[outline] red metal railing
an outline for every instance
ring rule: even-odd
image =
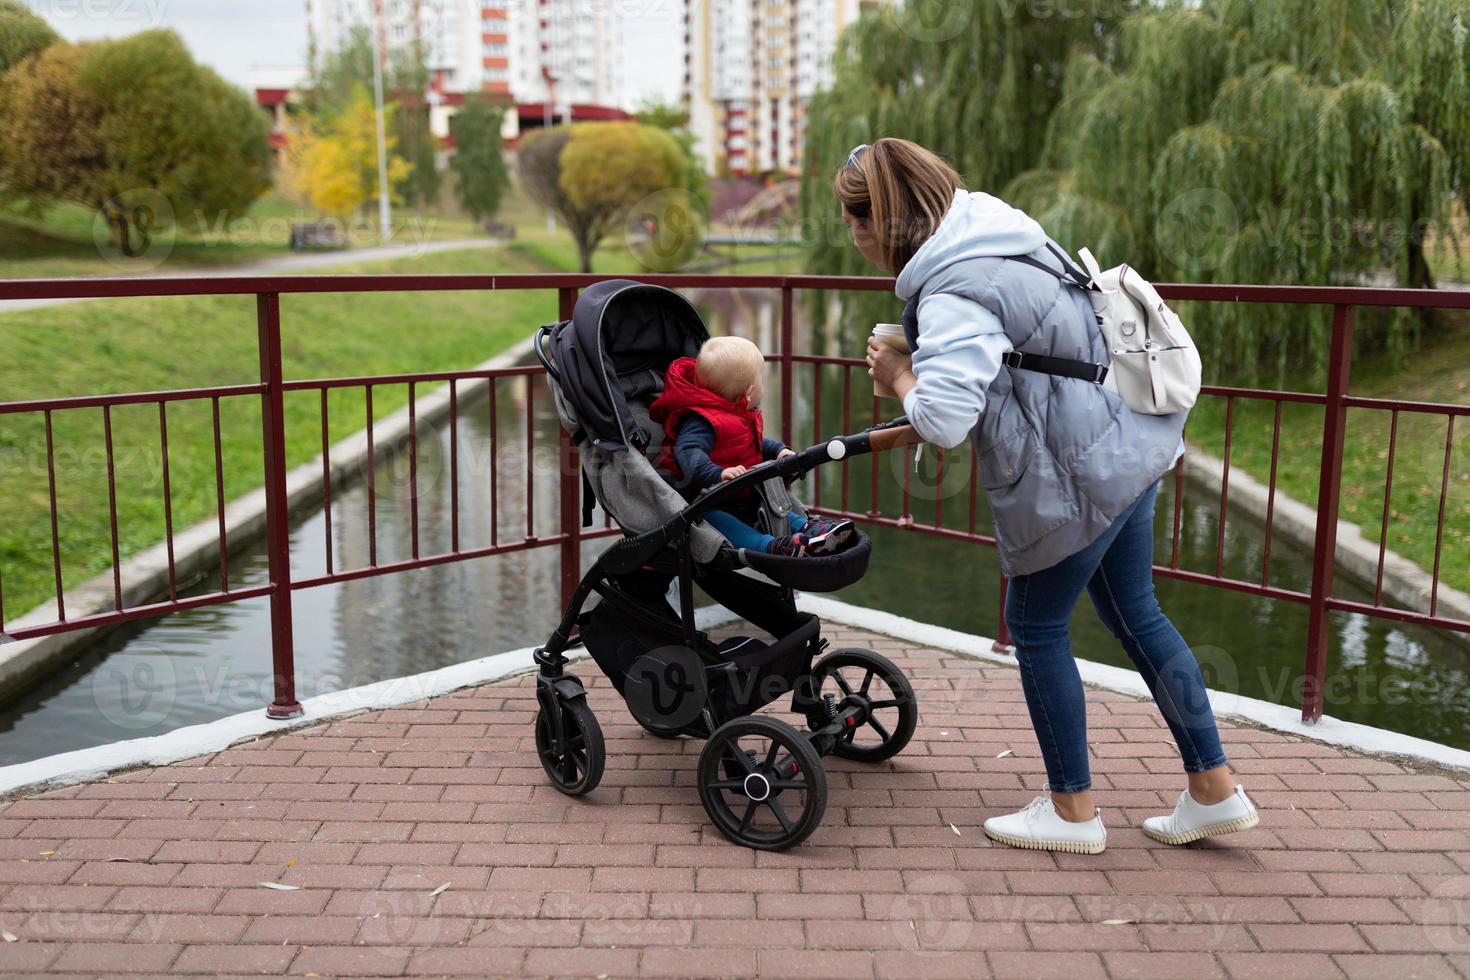
[[[570,316],[578,291],[604,277],[570,275],[305,277],[0,281],[0,300],[210,295],[256,296],[260,381],[252,384],[0,403],[0,415],[40,414],[44,420],[56,620],[7,630],[3,584],[0,576],[0,634],[13,641],[99,627],[205,606],[267,596],[270,604],[275,695],[268,714],[288,718],[302,711],[296,699],[291,594],[300,589],[539,547],[559,546],[563,598],[572,594],[580,578],[580,542],[619,532],[608,527],[582,532],[576,450],[563,432],[558,443],[559,531],[538,537],[534,524],[535,425],[526,424],[526,533],[502,542],[498,522],[496,381],[524,379],[527,420],[532,418],[541,367],[290,381],[283,377],[280,298],[284,294],[413,291],[556,289],[562,318]],[[1327,667],[1329,613],[1348,612],[1470,633],[1470,622],[1441,615],[1438,604],[1456,419],[1470,414],[1470,407],[1356,397],[1349,394],[1355,307],[1470,308],[1470,293],[1389,289],[1177,285],[1159,289],[1170,300],[1331,306],[1334,310],[1326,393],[1207,387],[1205,395],[1226,399],[1224,473],[1220,494],[1217,557],[1213,574],[1180,567],[1183,461],[1176,470],[1171,558],[1155,570],[1161,576],[1307,605],[1309,633],[1304,669],[1303,718],[1320,718]],[[344,570],[333,563],[328,391],[344,388],[364,390],[368,457],[373,455],[373,387],[392,384],[407,386],[411,557],[386,563],[377,560],[374,467],[367,466],[369,563]],[[106,453],[114,608],[69,618],[64,602],[52,413],[101,409]],[[1443,415],[1447,425],[1429,609],[1423,612],[1384,605],[1382,581],[1400,414]],[[781,432],[786,442],[794,440],[798,364],[811,366],[812,440],[880,420],[881,403],[872,397],[869,419],[853,417],[853,371],[866,369],[862,360],[795,353],[795,295],[798,290],[889,291],[892,280],[860,277],[687,275],[632,277],[677,288],[778,290],[780,319]],[[162,485],[169,583],[167,598],[125,606],[121,578],[111,412],[117,405],[157,405],[163,460]],[[189,401],[207,401],[211,407],[221,583],[218,591],[181,598],[174,568],[172,502],[167,447],[169,405]],[[1382,535],[1373,602],[1343,600],[1333,594],[1343,446],[1349,407],[1391,414]],[[1287,589],[1271,584],[1272,513],[1276,501],[1282,406],[1287,403],[1323,405],[1324,417],[1313,571],[1310,592]],[[251,588],[230,588],[220,421],[221,399],[260,397],[269,582]],[[1262,567],[1259,582],[1228,577],[1223,562],[1235,404],[1241,400],[1261,400],[1274,405],[1273,442]],[[284,397],[287,392],[317,392],[321,403],[322,497],[327,529],[325,574],[293,582],[288,529]],[[417,385],[446,384],[449,390],[451,527],[449,551],[425,555],[420,551],[416,422]],[[492,455],[490,470],[490,543],[476,548],[461,548],[458,440],[460,385],[485,382]],[[995,539],[977,530],[976,461],[971,453],[965,528],[946,526],[943,495],[935,500],[933,522],[920,524],[911,513],[909,468],[905,465],[899,514],[882,514],[878,458],[868,464],[868,511],[853,510],[850,498],[851,467],[841,471],[839,502],[822,501],[820,481],[813,482],[815,507],[873,525],[990,545]],[[842,419],[822,418],[823,369],[842,373]],[[1008,643],[1002,615],[998,645]],[[941,481],[948,456],[938,453]]]

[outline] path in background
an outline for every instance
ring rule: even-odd
[[[380,245],[351,250],[339,250],[283,256],[225,266],[160,268],[135,276],[122,276],[118,278],[218,278],[282,273],[291,274],[336,266],[384,261],[449,251],[487,248],[504,244],[505,239],[477,238],[473,239],[428,242],[411,245]],[[82,302],[94,301],[89,299],[38,299],[34,300],[0,300],[0,314]]]

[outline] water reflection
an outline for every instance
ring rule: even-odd
[[[553,546],[297,591],[294,598],[298,692],[303,697],[430,669],[541,641],[559,617],[559,549]],[[161,732],[264,706],[271,698],[269,619],[264,599],[178,614],[115,632],[0,715],[0,764]],[[1466,646],[1447,634],[1351,615],[1334,615],[1328,714],[1470,748]],[[540,380],[532,402],[533,443],[528,453],[525,378],[498,384],[493,448],[487,399],[463,397],[457,432],[460,548],[467,550],[557,531],[556,422]],[[1300,606],[1160,578],[1160,600],[1195,649],[1211,687],[1298,705],[1307,611]],[[992,551],[969,543],[878,528],[871,572],[839,598],[967,632],[994,636],[998,624],[996,560]],[[367,565],[374,541],[379,564],[410,558],[415,522],[406,450],[377,466],[371,503],[378,533],[369,541],[369,491],[364,483],[334,489],[331,517],[332,562],[337,570]],[[963,531],[969,526],[969,453],[949,453],[941,475],[939,453],[923,454],[916,470],[898,453],[877,459],[878,502],[886,515],[900,512],[906,477],[914,520]],[[450,428],[446,421],[418,439],[418,553],[428,556],[451,548]],[[895,316],[893,297],[871,296],[843,308],[831,303],[817,319],[799,302],[796,349],[843,355],[859,352],[867,323]],[[814,408],[820,407],[822,435],[841,428],[844,383],[852,387],[854,426],[863,426],[873,411],[866,375],[823,368],[819,398],[810,366],[796,373],[797,442],[812,436]],[[767,292],[736,290],[697,296],[714,332],[744,332],[769,352],[779,349],[778,306]],[[1186,485],[1182,507],[1181,566],[1214,572],[1219,519],[1218,500]],[[1258,520],[1233,509],[1228,513],[1223,563],[1226,575],[1258,580],[1265,531]],[[292,527],[293,574],[298,581],[326,572],[327,518],[318,512],[299,518]],[[1073,642],[1082,657],[1127,667],[1127,659],[1084,601],[1073,622]],[[1272,583],[1284,588],[1307,590],[1311,555],[1277,536],[1272,545]],[[857,511],[871,507],[873,463],[862,459],[846,469],[847,505]],[[266,580],[265,554],[256,546],[231,559],[230,584],[239,588]],[[1172,480],[1166,480],[1158,501],[1158,559],[1168,561],[1174,502]],[[820,497],[830,505],[842,500],[844,467],[832,466],[821,474]],[[1348,599],[1371,599],[1371,591],[1343,581],[1337,594]],[[779,384],[768,382],[770,425],[778,426]],[[983,496],[974,513],[977,528],[989,527]],[[489,507],[492,459],[499,507]],[[584,547],[584,564],[606,544],[593,541]],[[809,499],[817,489],[810,476],[799,491]],[[212,578],[196,585],[196,592],[219,587]]]

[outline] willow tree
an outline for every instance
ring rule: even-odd
[[[1005,193],[1069,246],[1091,245],[1105,263],[1127,261],[1160,280],[1251,283],[1358,284],[1389,274],[1404,286],[1429,287],[1435,281],[1425,254],[1427,236],[1453,243],[1454,213],[1463,209],[1470,186],[1470,0],[1169,0],[1124,21],[1117,56],[1111,63],[1090,52],[1074,53],[1040,164],[1011,183]],[[1192,329],[1226,374],[1280,376],[1303,365],[1322,365],[1327,333],[1326,311],[1211,303],[1190,311]],[[1399,352],[1412,341],[1419,321],[1406,314],[1367,323],[1360,337]]]
[[[972,188],[997,190],[1038,163],[1053,110],[1060,100],[1070,55],[1077,49],[1092,63],[1108,64],[1115,58],[1118,25],[1138,4],[1132,0],[1109,3],[992,2],[988,0],[922,0],[902,6],[882,5],[845,32],[835,59],[833,86],[814,97],[809,108],[801,202],[803,237],[812,247],[811,270],[829,273],[869,272],[848,242],[830,188],[832,175],[853,146],[884,136],[907,137],[948,156]]]

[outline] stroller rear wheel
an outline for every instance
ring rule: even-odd
[[[781,720],[762,715],[750,715],[731,720],[715,731],[700,753],[697,786],[704,808],[718,829],[733,842],[761,850],[784,850],[806,839],[820,823],[825,812],[828,794],[826,774],[819,755],[806,736]]]
[[[578,796],[591,792],[599,783],[604,772],[605,756],[604,737],[594,714],[583,698],[557,701],[561,716],[560,734],[556,731],[551,717],[543,710],[538,710],[535,720],[536,747],[543,767],[556,788],[567,795]]]
[[[883,761],[899,753],[910,741],[916,728],[918,714],[917,703],[911,684],[899,668],[888,659],[870,650],[859,648],[846,648],[835,651],[818,662],[813,670],[814,690],[818,696],[831,695],[837,710],[852,707],[857,709],[856,724],[846,729],[832,747],[832,752],[840,757],[867,762]]]

